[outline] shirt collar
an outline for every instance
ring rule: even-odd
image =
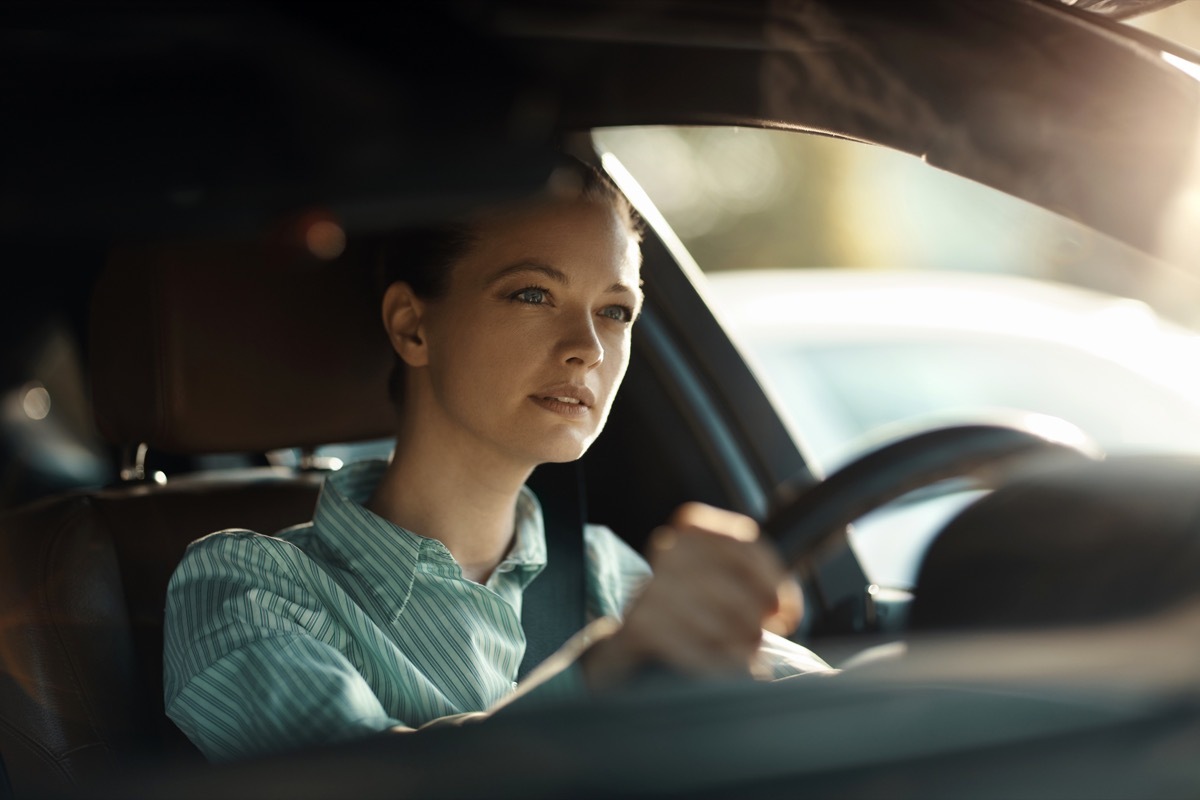
[[[505,561],[520,565],[540,568],[545,566],[547,559],[544,519],[540,503],[535,494],[527,487],[523,485],[517,500],[515,519],[515,538],[513,547]]]
[[[387,461],[369,460],[351,464],[327,475],[319,496],[313,518],[314,530],[320,538],[339,553],[353,569],[368,578],[378,591],[393,595],[392,600],[399,609],[407,599],[420,560],[454,561],[440,541],[416,534],[392,523],[364,507],[387,469]],[[531,572],[530,579],[546,565],[546,550],[544,520],[539,501],[529,488],[523,486],[517,499],[514,527],[514,545],[499,566]]]

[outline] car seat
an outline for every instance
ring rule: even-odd
[[[130,246],[113,253],[97,283],[91,310],[89,358],[94,410],[101,433],[128,453],[121,485],[51,497],[0,516],[0,755],[16,796],[41,795],[87,784],[140,759],[200,758],[163,713],[161,661],[165,585],[188,542],[222,527],[245,527],[269,533],[310,518],[321,476],[309,471],[268,466],[166,477],[145,472],[146,451],[178,454],[255,453],[388,436],[394,424],[385,386],[393,357],[380,323],[368,261],[351,253],[325,261],[304,250],[302,239],[269,241]]]

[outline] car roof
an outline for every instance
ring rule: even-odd
[[[1181,2],[1181,0],[1061,0],[1065,5],[1114,18],[1123,19],[1155,11]]]
[[[774,3],[767,0],[582,0],[571,4],[508,0],[355,6],[351,14],[312,4],[217,4],[19,7],[3,29],[1,82],[13,124],[3,132],[4,172],[0,233],[37,236],[147,236],[189,231],[232,233],[266,225],[281,212],[307,203],[332,207],[356,227],[416,219],[538,185],[552,167],[547,152],[574,132],[597,126],[658,123],[755,125],[806,130],[883,144],[1077,219],[1152,253],[1160,249],[1158,223],[1180,189],[1178,164],[1190,154],[1200,113],[1200,83],[1172,64],[1195,55],[1147,34],[1052,0],[914,0],[903,3]],[[1146,4],[1093,2],[1086,7],[1119,16]],[[1062,64],[1087,65],[1087,82]]]

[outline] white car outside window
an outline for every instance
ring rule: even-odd
[[[1076,426],[1107,453],[1167,452],[1200,453],[1200,337],[1163,319],[1141,302],[1073,287],[1009,275],[817,269],[709,272],[709,300],[795,429],[818,467],[828,473],[902,430],[1012,415],[1034,415]],[[857,523],[851,539],[871,579],[884,586],[911,587],[923,552],[942,523],[980,493],[956,492],[895,504]]]

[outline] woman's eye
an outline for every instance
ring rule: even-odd
[[[633,313],[632,309],[626,306],[615,305],[606,307],[601,310],[600,314],[611,319],[622,322],[631,322],[633,319]]]
[[[531,304],[544,304],[547,300],[548,293],[546,290],[534,287],[528,287],[517,292],[510,296],[513,300],[524,303]]]

